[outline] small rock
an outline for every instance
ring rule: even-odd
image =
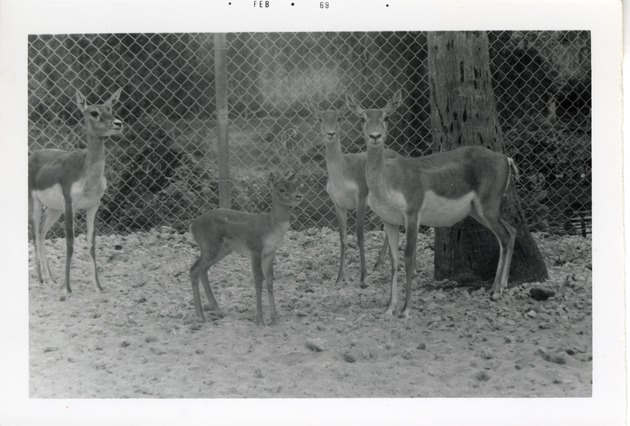
[[[482,358],[488,360],[494,358],[494,354],[492,352],[489,348],[485,348],[487,349],[483,349],[480,354]]]
[[[563,356],[551,354],[548,353],[542,349],[538,349],[538,354],[546,361],[562,365],[562,364],[566,364],[566,360]]]
[[[422,350],[426,350],[426,344],[424,343],[420,343],[419,345],[418,343],[417,349]]]
[[[530,290],[530,296],[534,299],[540,301],[544,301],[551,297],[555,296],[555,292],[551,290],[540,288],[533,288],[531,289]]]
[[[537,316],[537,312],[535,310],[531,310],[527,312],[526,315],[531,318],[536,318]]]
[[[322,343],[317,340],[313,339],[310,339],[305,342],[305,347],[314,352],[320,352],[323,350],[321,344]]]
[[[345,353],[342,353],[342,358],[345,362],[352,363],[356,362],[356,357],[353,355],[347,352],[343,352]]]
[[[121,342],[121,347],[126,347],[130,346],[130,343],[129,342],[125,340],[126,341]]]
[[[487,372],[483,371],[476,373],[475,375],[475,379],[479,381],[487,381],[491,378]]]

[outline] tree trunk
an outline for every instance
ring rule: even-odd
[[[486,32],[430,32],[428,36],[428,59],[432,131],[434,152],[448,151],[462,146],[480,145],[499,152],[503,152],[502,132],[499,126],[489,64],[488,38]],[[461,282],[484,281],[494,279],[499,256],[499,247],[495,237],[490,231],[471,218],[467,219],[449,228],[436,228],[435,247],[435,270],[434,275],[436,280],[450,279]],[[509,278],[509,287],[523,282],[540,281],[547,278],[547,270],[539,250],[530,233],[514,190],[514,176],[507,193],[502,202],[503,217],[517,229],[517,236]]]

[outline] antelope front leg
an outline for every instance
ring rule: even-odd
[[[57,284],[51,272],[47,257],[45,243],[45,239],[46,235],[52,226],[59,218],[62,215],[63,211],[54,209],[47,208],[44,217],[44,222],[41,228],[39,237],[40,245],[39,249],[40,257],[40,266],[42,269],[44,283],[49,280],[53,283]]]
[[[276,324],[278,321],[278,315],[276,310],[275,301],[273,290],[273,281],[274,277],[273,272],[273,265],[275,253],[270,253],[272,254],[263,255],[262,261],[262,265],[264,277],[268,293],[268,299],[270,310],[271,320],[271,324]]]
[[[397,225],[385,223],[384,226],[387,236],[391,254],[391,263],[392,269],[389,304],[383,314],[393,315],[398,299],[397,279],[399,260],[398,248],[399,238],[399,230]]]
[[[403,308],[400,315],[401,318],[408,318],[411,305],[411,284],[414,272],[415,272],[415,267],[418,227],[419,220],[415,217],[409,217],[406,229],[406,245],[404,254],[405,260],[405,270],[406,274],[405,289],[405,300]]]
[[[262,260],[260,254],[252,254],[251,259],[252,269],[253,275],[256,294],[256,320],[257,324],[265,326],[262,313],[262,286],[264,278],[264,275],[262,267]]]
[[[64,193],[65,203],[64,219],[65,219],[66,248],[66,257],[65,280],[65,287],[67,295],[71,293],[70,278],[70,273],[71,261],[73,253],[74,237],[74,224],[73,226],[74,212],[72,206],[72,202],[69,193]]]
[[[342,207],[335,203],[335,209],[337,217],[339,230],[340,240],[340,261],[338,275],[336,282],[337,285],[343,282],[345,275],[345,267],[347,231],[347,211]]]
[[[360,260],[360,288],[367,288],[366,277],[366,264],[364,250],[364,233],[365,211],[365,203],[366,199],[364,198],[359,200],[356,212],[356,226],[357,244],[359,248]]]
[[[93,280],[97,291],[104,291],[99,282],[97,270],[95,251],[95,224],[96,214],[100,204],[98,204],[86,210],[87,233],[86,237],[89,245],[89,251],[92,262],[92,270]]]
[[[376,270],[380,268],[383,264],[384,263],[388,248],[389,245],[388,240],[386,232],[385,235],[382,246],[380,250],[379,255],[375,264],[373,270]]]

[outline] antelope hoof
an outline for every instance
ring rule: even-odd
[[[365,289],[369,286],[368,285],[365,281],[361,281],[360,286],[361,289]]]
[[[392,316],[394,316],[393,307],[388,307],[383,313],[383,315]]]
[[[492,291],[491,295],[490,297],[492,301],[496,301],[499,300],[500,296],[500,291]]]
[[[408,319],[410,316],[409,309],[405,309],[400,313],[399,318],[404,319]]]
[[[337,281],[336,279],[335,285],[339,285],[343,283],[345,278],[343,277],[345,276],[342,275],[338,276]]]

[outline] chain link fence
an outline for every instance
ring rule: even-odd
[[[322,108],[342,108],[345,93],[351,93],[367,105],[382,105],[400,87],[405,97],[404,105],[392,119],[389,147],[412,157],[431,153],[431,141],[426,34],[421,32],[330,32],[322,33],[228,33],[225,38],[227,89],[229,158],[219,158],[215,76],[215,38],[213,34],[106,34],[30,35],[28,41],[28,151],[43,148],[79,149],[85,147],[85,129],[73,96],[78,90],[94,103],[103,101],[120,86],[124,91],[114,113],[126,124],[125,136],[106,140],[106,176],[109,184],[98,217],[99,233],[126,233],[165,225],[185,231],[193,218],[219,205],[220,167],[229,164],[229,205],[233,208],[255,212],[268,211],[270,200],[266,182],[269,173],[296,169],[303,180],[306,202],[294,212],[293,229],[336,225],[333,205],[325,191],[326,176],[323,146],[319,142],[318,122],[305,105],[310,98]],[[531,230],[585,235],[590,232],[591,198],[591,126],[590,33],[586,31],[536,32],[489,32],[491,68],[506,153],[515,159],[522,175],[516,186]],[[343,149],[350,153],[364,150],[356,120],[349,117],[341,123]],[[371,219],[367,226],[377,227],[381,221]],[[61,222],[52,232],[63,235]]]

